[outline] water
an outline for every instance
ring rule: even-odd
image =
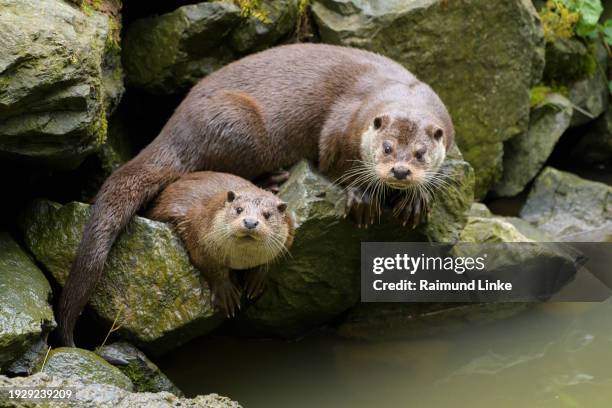
[[[394,341],[373,343],[345,340],[328,333],[311,336],[299,342],[272,340],[261,341],[232,338],[206,338],[197,340],[165,357],[159,367],[189,395],[215,392],[233,398],[248,408],[374,407],[378,408],[413,407],[587,407],[612,407],[612,301],[602,303],[562,303],[542,304],[514,318],[483,327],[474,327],[455,334],[412,341]]]

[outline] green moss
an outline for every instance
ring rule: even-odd
[[[533,108],[540,105],[545,101],[547,96],[554,93],[560,94],[566,97],[570,96],[569,95],[569,90],[565,86],[554,84],[550,86],[542,84],[538,84],[530,90],[530,107]]]

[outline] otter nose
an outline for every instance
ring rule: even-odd
[[[244,225],[247,229],[252,229],[256,228],[259,222],[258,221],[258,220],[247,218],[246,217],[243,221]]]
[[[396,166],[398,167],[393,167],[391,170],[393,174],[393,175],[396,179],[401,180],[406,179],[411,173],[411,172],[407,167],[401,166]]]

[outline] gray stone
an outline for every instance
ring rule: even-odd
[[[61,402],[61,408],[106,408],[110,407],[125,408],[140,408],[144,407],[159,408],[173,408],[177,407],[194,408],[241,408],[241,404],[216,394],[200,395],[190,399],[178,397],[168,392],[150,393],[140,393],[132,392],[113,385],[103,384],[91,384],[78,377],[74,376],[67,378],[41,373],[28,377],[9,378],[4,376],[0,376],[0,387],[27,387],[71,389],[76,391],[75,397]],[[0,398],[0,406],[8,408],[22,408],[31,406],[19,401],[9,400],[6,393],[1,393]]]
[[[157,392],[166,391],[178,396],[183,396],[182,392],[176,387],[146,355],[130,344],[123,342],[119,342],[101,347],[97,352],[104,359],[114,364],[132,381],[135,391],[142,392]]]
[[[547,166],[537,178],[524,206],[521,211],[520,216],[537,227],[554,236],[556,240],[567,241],[612,240],[612,187],[602,183],[585,180],[574,175]]]
[[[155,93],[170,94],[184,91],[208,74],[249,52],[261,49],[272,45],[297,25],[297,0],[270,1],[264,0],[259,11],[264,15],[256,16],[243,16],[240,8],[230,1],[205,2],[181,7],[170,13],[135,21],[128,28],[124,44],[124,58],[128,83]]]
[[[52,376],[69,379],[73,377],[79,378],[85,384],[105,384],[112,385],[125,390],[132,391],[133,385],[129,378],[125,375],[117,368],[111,365],[95,353],[87,350],[70,347],[54,349],[50,351],[46,359],[41,364],[38,371],[43,372]]]
[[[9,157],[23,158],[63,168],[74,168],[90,153],[96,150],[105,141],[107,116],[117,104],[123,92],[122,71],[119,53],[119,19],[89,7],[82,9],[60,0],[0,0],[0,86],[0,154]],[[107,0],[98,2],[103,6]]]
[[[49,302],[51,298],[51,287],[43,274],[28,256],[6,232],[0,232],[0,369],[5,368],[11,362],[17,359],[37,344],[45,339],[47,334],[55,327],[53,312]]]
[[[501,179],[494,188],[494,192],[500,196],[513,196],[521,192],[532,179],[537,175],[552,152],[557,142],[569,126],[572,116],[572,105],[564,96],[557,94],[549,94],[542,103],[534,108],[531,113],[529,128],[526,132],[507,141],[504,145],[503,174]]]
[[[580,136],[580,140],[572,152],[572,159],[582,163],[593,164],[598,164],[608,162],[612,157],[612,110],[609,109],[586,129],[584,134]]]
[[[467,161],[474,167],[476,174],[476,196],[480,199],[501,176],[502,170],[503,142],[527,130],[529,114],[529,89],[540,80],[544,63],[544,43],[542,26],[530,0],[512,0],[500,2],[481,0],[466,2],[440,0],[372,2],[361,0],[318,0],[313,3],[312,10],[324,42],[365,48],[385,55],[401,63],[434,89],[448,106],[456,128],[458,143]]]

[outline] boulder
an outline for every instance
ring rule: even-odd
[[[585,180],[575,175],[547,167],[542,172],[536,180],[520,213],[520,217],[553,236],[556,240],[565,241],[578,241],[603,240],[608,241],[612,239],[612,187],[602,183]]]
[[[593,164],[598,164],[608,162],[612,157],[612,110],[610,108],[592,124],[588,125],[588,127],[580,138],[576,146],[572,151],[572,159],[582,163]]]
[[[157,392],[166,391],[178,396],[182,396],[182,392],[168,379],[152,361],[147,358],[145,354],[130,344],[125,342],[119,342],[101,347],[97,352],[101,357],[115,365],[130,379],[134,386],[135,391],[140,392]]]
[[[53,312],[50,304],[51,294],[51,288],[43,273],[11,237],[5,232],[0,232],[0,369],[4,369],[11,362],[17,359],[37,344],[44,342],[46,336],[55,326]]]
[[[0,388],[17,388],[26,387],[71,389],[76,394],[70,399],[62,400],[61,407],[70,408],[106,408],[110,407],[133,408],[151,407],[162,408],[187,407],[192,408],[241,408],[241,404],[216,394],[200,395],[193,398],[180,398],[168,392],[150,393],[132,392],[117,386],[100,383],[90,383],[77,376],[65,377],[53,376],[43,372],[32,376],[11,378],[0,376]],[[8,394],[3,392],[0,396],[0,406],[10,408],[21,408],[27,405],[22,402],[8,399]]]
[[[545,65],[543,77],[546,83],[566,83],[577,80],[580,80],[592,75],[596,62],[583,41],[577,38],[555,38],[554,41],[547,42],[546,47],[546,52]]]
[[[359,0],[315,0],[312,5],[312,11],[318,25],[321,38],[324,42],[364,48],[378,52],[401,63],[434,89],[447,105],[455,124],[459,146],[476,173],[476,197],[483,197],[488,190],[502,175],[503,142],[527,130],[529,115],[529,89],[540,80],[544,63],[544,42],[542,26],[530,0],[512,0],[500,2],[481,0],[466,2],[440,0],[392,2],[367,2]]]
[[[138,20],[129,25],[124,42],[124,58],[128,84],[156,93],[167,94],[179,93],[185,91],[203,77],[245,54],[273,45],[283,36],[289,33],[297,25],[297,0],[270,1],[264,0],[255,14],[245,16],[250,10],[241,9],[232,2],[227,1],[205,2],[181,7],[170,13]]]
[[[181,242],[168,225],[136,216],[125,232],[116,242],[109,256],[103,278],[94,291],[90,304],[97,316],[107,324],[117,319],[122,335],[154,353],[161,353],[208,332],[219,325],[222,319],[211,307],[208,287],[197,270],[192,266]],[[65,282],[82,236],[82,232],[89,215],[89,205],[73,202],[63,206],[54,202],[40,200],[33,203],[23,215],[22,230],[26,244],[36,258],[61,285]]]
[[[555,145],[569,126],[572,118],[572,103],[560,94],[548,94],[542,103],[534,108],[531,113],[529,128],[526,132],[505,142],[504,146],[503,169],[503,174],[501,179],[494,188],[494,192],[500,196],[514,196],[521,192],[532,179],[537,175],[552,152]]]
[[[440,192],[436,197],[429,221],[414,230],[401,227],[388,213],[384,215],[380,224],[371,226],[365,230],[356,228],[354,221],[344,218],[346,198],[342,189],[322,176],[308,162],[301,162],[292,169],[290,179],[282,186],[280,194],[294,215],[297,224],[296,235],[290,257],[272,266],[269,272],[268,288],[261,298],[247,307],[241,323],[260,333],[294,337],[331,320],[359,302],[360,296],[360,241],[419,241],[456,242],[463,228],[472,199],[473,175],[470,166],[459,158],[448,158],[442,171],[450,175],[451,188]]]
[[[111,12],[111,6],[121,6],[117,0],[104,0],[93,2],[99,6],[99,10],[87,3],[81,7],[59,0],[0,0],[0,49],[0,154],[5,157],[25,159],[62,168],[76,168],[85,156],[99,148],[106,139],[107,117],[116,106],[123,92],[122,71],[119,53],[119,18]]]
[[[113,366],[96,354],[87,350],[70,347],[54,349],[50,351],[47,357],[40,366],[38,371],[56,377],[69,379],[73,377],[79,378],[82,383],[87,384],[103,384],[112,385],[128,391],[133,391],[133,385],[129,378],[125,375],[117,368]]]
[[[595,41],[590,47],[590,51],[594,60],[594,66],[587,77],[568,84],[569,94],[569,99],[572,103],[574,107],[574,113],[571,123],[572,127],[579,126],[589,122],[601,115],[608,108],[609,91],[608,80],[606,75],[608,64],[608,52],[600,41]]]

